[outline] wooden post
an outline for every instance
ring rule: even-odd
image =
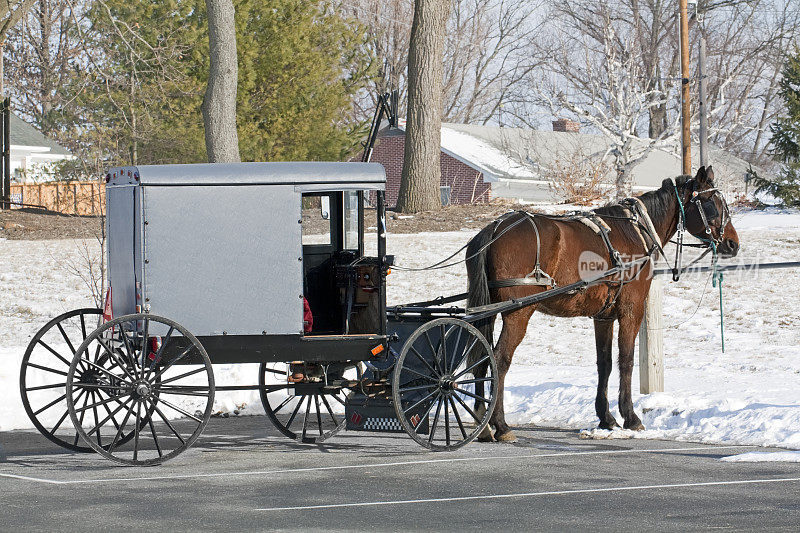
[[[681,86],[682,116],[682,173],[685,175],[690,175],[692,170],[691,165],[690,102],[689,80],[690,82],[688,27],[687,0],[680,0],[679,4],[680,10],[680,40],[681,70],[682,82]]]
[[[663,291],[662,280],[658,277],[653,277],[645,306],[645,316],[640,327],[639,342],[640,393],[645,394],[664,391],[663,342],[663,313],[662,309]]]
[[[699,133],[700,161],[700,166],[708,166],[708,148],[707,144],[708,140],[707,125],[707,91],[706,68],[706,42],[705,37],[701,35],[699,46],[699,59],[698,63],[699,75],[699,104],[698,108],[700,118],[699,122],[700,126]]]

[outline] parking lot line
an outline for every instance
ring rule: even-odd
[[[110,483],[119,482],[151,481],[185,479],[272,475],[291,473],[315,472],[335,470],[362,469],[403,466],[414,466],[437,463],[501,461],[542,458],[593,455],[610,455],[652,453],[662,453],[696,451],[707,451],[738,448],[750,448],[752,446],[736,445],[726,446],[697,446],[674,448],[602,450],[545,453],[510,456],[468,457],[422,460],[399,461],[395,462],[328,466],[287,469],[251,471],[184,474],[135,477],[124,477],[70,480],[55,480],[0,472],[0,477],[4,477],[43,483],[61,485]]]
[[[771,479],[758,479],[727,481],[667,484],[657,485],[623,486],[534,492],[503,494],[477,495],[456,497],[385,501],[359,502],[333,504],[298,506],[263,508],[253,509],[257,511],[269,512],[282,511],[294,511],[356,507],[398,505],[426,503],[453,502],[476,500],[484,500],[566,495],[615,492],[664,489],[716,486],[775,483],[786,482],[800,482],[800,478],[775,478]]]

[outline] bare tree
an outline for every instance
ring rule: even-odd
[[[411,34],[408,69],[408,109],[403,171],[396,209],[402,212],[415,212],[441,208],[439,187],[441,176],[440,162],[442,97],[442,61],[445,32],[450,0],[415,0],[414,19]]]
[[[208,83],[202,107],[205,127],[205,140],[209,162],[240,162],[236,118],[237,79],[238,81],[236,35],[233,0],[206,0],[209,29],[210,57],[210,69]]]

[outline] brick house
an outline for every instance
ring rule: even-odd
[[[443,202],[453,204],[484,203],[490,201],[490,182],[494,180],[494,176],[475,162],[446,148],[443,143],[440,162],[441,168],[441,182]],[[389,207],[396,206],[402,172],[405,141],[405,131],[399,128],[385,128],[380,133],[373,152],[371,161],[383,164],[386,171],[386,200]]]

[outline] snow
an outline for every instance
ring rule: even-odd
[[[592,321],[588,319],[563,319],[537,314],[531,320],[526,337],[518,349],[506,382],[505,404],[508,422],[580,430],[584,438],[637,438],[782,447],[800,450],[800,303],[798,297],[800,269],[753,272],[749,274],[726,273],[724,286],[725,354],[720,351],[718,290],[712,288],[707,274],[686,275],[677,284],[665,279],[665,393],[639,395],[638,370],[634,370],[633,387],[635,407],[647,429],[642,432],[597,430],[594,409],[596,374]],[[65,265],[79,259],[80,241],[0,241],[0,386],[6,393],[0,407],[0,429],[31,428],[17,392],[19,363],[30,337],[49,319],[66,310],[91,305],[87,290]],[[800,212],[771,209],[736,213],[733,219],[741,240],[740,262],[800,260]],[[475,229],[440,233],[389,234],[388,248],[400,266],[421,267],[436,262],[459,249],[475,233]],[[433,272],[393,271],[389,279],[389,305],[463,292],[467,283],[463,264]],[[218,393],[214,410],[247,414],[263,413],[256,391]],[[257,365],[215,365],[217,384],[257,383]],[[614,371],[609,388],[612,413],[616,413],[618,380]],[[374,253],[374,233],[369,238]]]
[[[779,452],[750,452],[721,458],[720,460],[724,462],[800,462],[800,452],[794,451],[783,451]]]

